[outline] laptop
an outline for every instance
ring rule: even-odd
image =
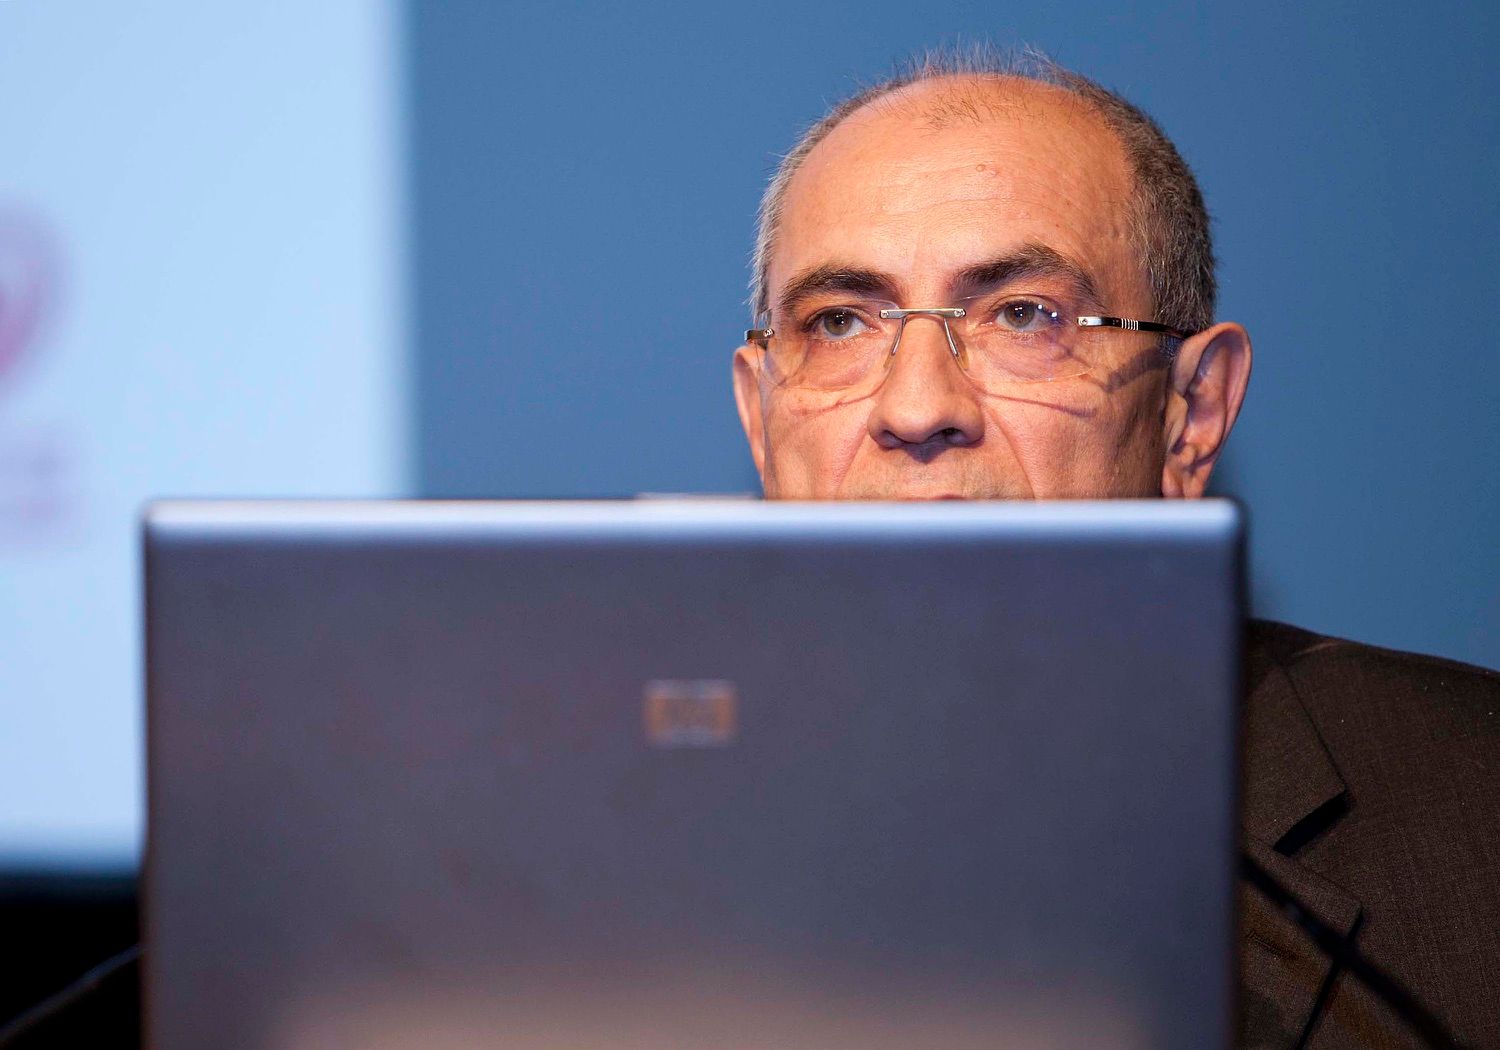
[[[145,1025],[156,1048],[559,1048],[1214,1047],[1231,1043],[1242,521],[1232,502],[787,504],[729,501],[615,502],[184,502],[155,504],[145,518],[149,817],[143,892]]]

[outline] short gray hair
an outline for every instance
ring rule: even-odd
[[[1013,55],[983,45],[959,50],[930,51],[907,64],[900,72],[849,97],[812,125],[782,159],[763,196],[759,210],[750,289],[750,305],[755,323],[769,312],[768,264],[781,225],[787,188],[811,151],[854,111],[911,85],[937,80],[961,78],[994,81],[1019,78],[1062,88],[1092,108],[1119,140],[1132,167],[1136,185],[1130,227],[1136,250],[1145,264],[1153,296],[1155,319],[1189,334],[1211,326],[1217,293],[1209,219],[1196,179],[1169,138],[1151,118],[1129,101],[1082,75],[1062,67],[1042,53],[1029,49]]]

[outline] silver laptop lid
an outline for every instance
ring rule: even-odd
[[[1215,1046],[1229,1043],[1241,520],[1230,503],[813,505],[685,503],[161,504],[147,518],[149,820],[145,901],[147,1028],[155,1047],[542,1046]]]

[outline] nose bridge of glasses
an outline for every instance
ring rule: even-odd
[[[909,309],[895,308],[881,309],[879,313],[882,319],[899,321],[889,354],[894,356],[901,344],[908,321],[914,317],[928,317],[941,324],[946,342],[951,355],[957,360],[961,360],[960,350],[949,321],[966,317],[966,310],[958,307],[932,308],[913,308]]]

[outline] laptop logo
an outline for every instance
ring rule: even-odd
[[[646,742],[651,746],[667,748],[716,748],[729,746],[735,741],[738,729],[737,696],[733,683],[725,680],[651,680],[644,685],[643,726]]]

